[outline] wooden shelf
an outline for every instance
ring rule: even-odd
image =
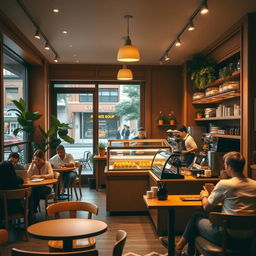
[[[206,88],[210,87],[214,87],[219,85],[227,81],[229,81],[240,78],[240,71],[235,71],[237,72],[233,72],[232,75],[226,78],[220,78],[211,83],[206,86]]]
[[[195,121],[205,121],[220,120],[239,120],[242,118],[239,116],[227,116],[223,117],[215,117],[205,118],[195,119]]]
[[[235,135],[221,134],[217,134],[207,133],[205,134],[209,134],[214,137],[224,138],[231,139],[241,139],[241,136],[239,135]]]
[[[177,125],[164,124],[162,125],[156,125],[159,127],[171,127],[175,128],[176,126]]]
[[[234,90],[233,91],[229,91],[224,93],[214,95],[206,97],[196,100],[192,101],[192,104],[208,104],[221,102],[221,101],[229,99],[234,98],[240,97],[240,91]]]

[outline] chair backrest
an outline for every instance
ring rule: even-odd
[[[5,229],[0,229],[0,244],[5,244],[8,240],[8,231]]]
[[[12,190],[0,190],[0,199],[3,200],[4,208],[4,214],[6,221],[10,215],[8,212],[8,200],[17,199],[23,199],[24,205],[23,203],[24,211],[24,216],[27,216],[28,214],[28,199],[31,194],[32,189],[30,188],[32,187],[27,187],[27,188]]]
[[[112,256],[121,256],[123,251],[124,246],[126,241],[127,236],[127,232],[123,230],[118,230],[116,236],[116,243],[114,244]]]
[[[15,248],[12,248],[12,256],[36,256],[41,255],[41,256],[45,255],[45,256],[49,255],[64,256],[98,256],[98,251],[95,249],[81,251],[65,252],[43,252],[31,251],[23,250]]]
[[[78,176],[80,180],[81,178],[83,166],[80,162],[75,162],[75,167],[78,168]]]
[[[52,204],[47,207],[47,212],[48,216],[55,214],[55,218],[60,218],[60,214],[58,213],[65,212],[69,212],[69,217],[72,218],[76,218],[77,216],[77,212],[80,211],[84,211],[88,212],[88,218],[91,219],[93,214],[97,215],[98,213],[98,206],[92,203],[87,202],[73,201],[68,201],[64,202],[60,202]]]
[[[212,223],[220,225],[222,228],[222,249],[224,256],[228,247],[232,246],[235,250],[241,248],[242,250],[249,249],[255,250],[256,248],[250,248],[250,245],[253,245],[256,238],[256,214],[250,214],[246,213],[240,214],[227,214],[216,212],[209,213],[209,218]],[[246,247],[245,249],[244,244]]]
[[[89,151],[84,151],[84,161],[85,159],[88,163],[90,158],[91,152]]]

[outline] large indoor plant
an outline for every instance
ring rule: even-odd
[[[19,101],[15,100],[12,101],[16,107],[16,108],[8,110],[14,112],[15,112],[20,127],[16,128],[13,133],[16,137],[18,133],[23,132],[27,134],[28,138],[31,143],[34,150],[40,149],[46,152],[49,148],[54,149],[61,143],[61,139],[69,143],[74,143],[74,139],[68,136],[69,125],[65,123],[61,123],[54,115],[51,115],[50,118],[51,127],[46,131],[40,126],[35,126],[34,122],[39,119],[43,116],[37,112],[31,112],[27,111],[27,106],[24,100],[20,98]],[[42,136],[40,141],[35,141],[33,135],[38,128]]]
[[[193,85],[194,91],[199,91],[205,89],[207,84],[212,83],[217,77],[216,67],[216,63],[214,61],[207,59],[204,55],[200,54],[198,54],[193,56],[193,57],[188,63],[187,73],[191,81],[193,81]]]

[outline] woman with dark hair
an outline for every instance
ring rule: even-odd
[[[23,179],[16,175],[15,169],[13,165],[10,161],[4,161],[0,163],[0,173],[1,177],[0,182],[0,190],[10,190],[19,189],[22,184],[24,183]],[[8,211],[11,213],[18,212],[22,212],[23,208],[21,200],[15,200],[9,200],[8,203]],[[4,202],[0,201],[0,209],[1,207],[0,216],[0,224],[1,226],[3,215],[3,203]]]
[[[28,169],[28,178],[33,179],[37,178],[50,179],[54,177],[53,171],[50,162],[46,161],[44,152],[41,150],[36,150],[33,155],[33,159]],[[52,185],[45,185],[47,186],[42,186],[34,187],[32,192],[33,198],[33,208],[34,212],[37,212],[37,209],[39,205],[40,199],[42,199],[47,195],[51,193]]]

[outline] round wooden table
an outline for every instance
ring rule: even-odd
[[[58,183],[58,179],[52,178],[54,179],[45,179],[41,181],[38,181],[34,182],[29,179],[21,186],[27,187],[29,186],[33,187],[38,186],[42,186],[54,184]]]
[[[76,169],[78,167],[64,167],[62,168],[53,168],[53,172],[59,172],[62,173],[60,172],[72,171]]]
[[[65,252],[72,251],[73,247],[73,243],[72,240],[96,236],[106,232],[107,228],[107,224],[102,221],[90,219],[74,218],[66,218],[62,219],[57,219],[45,221],[31,225],[27,229],[28,232],[32,237],[45,240],[63,240],[63,248]]]

